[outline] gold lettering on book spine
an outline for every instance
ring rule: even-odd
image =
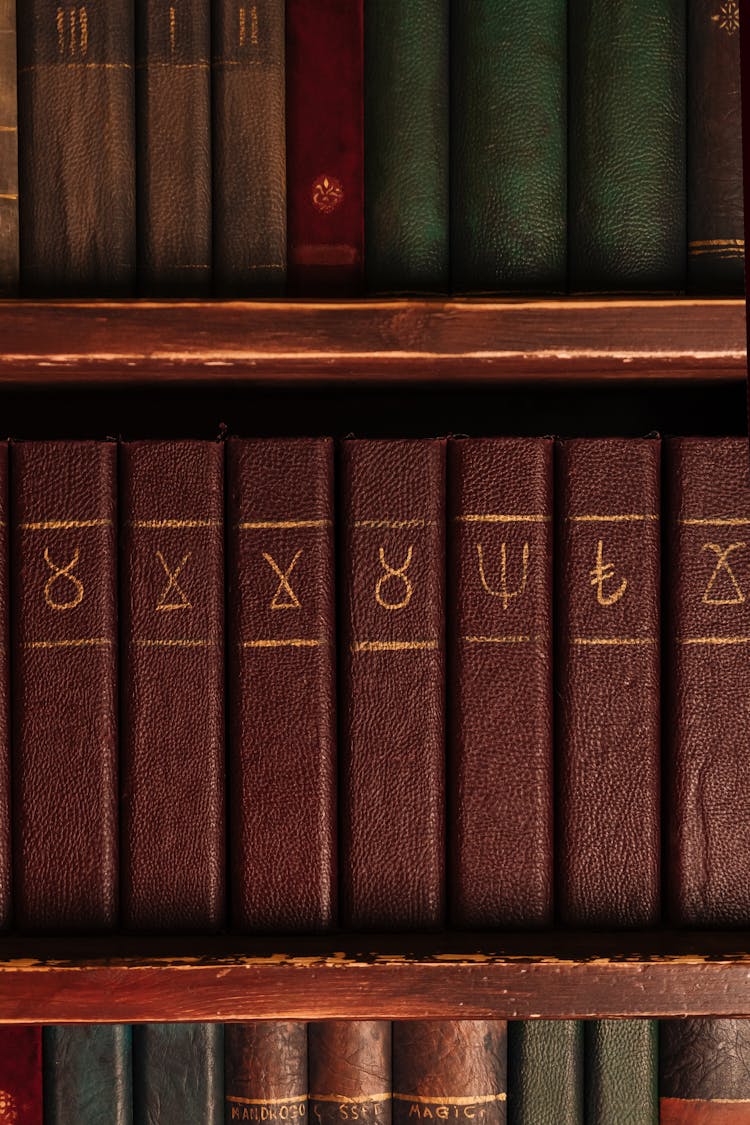
[[[11,1092],[4,1090],[0,1090],[0,1125],[17,1125],[18,1119],[18,1108],[14,1097]]]
[[[282,570],[280,566],[270,554],[263,552],[262,556],[279,579],[279,584],[270,603],[270,609],[274,610],[296,608],[301,608],[301,603],[290,583],[290,577],[304,549],[298,549],[286,570]]]
[[[258,46],[259,40],[259,23],[257,5],[250,6],[249,13],[246,5],[241,5],[238,10],[238,41],[240,47],[244,47],[248,41],[248,23],[249,25],[249,41],[252,46]]]
[[[413,553],[413,546],[409,544],[404,563],[397,567],[391,566],[386,560],[383,546],[379,547],[378,554],[380,564],[385,573],[378,578],[375,588],[375,598],[378,605],[387,610],[394,611],[405,608],[410,602],[413,592],[413,585],[406,573],[412,561]],[[384,586],[393,582],[402,582],[403,597],[398,601],[389,601],[383,595]]]
[[[169,9],[169,26],[170,48],[172,54],[174,54],[176,43],[176,10],[173,4]]]
[[[172,611],[192,608],[192,604],[178,581],[179,577],[190,557],[191,551],[184,555],[178,565],[174,567],[169,563],[161,550],[157,550],[155,553],[167,577],[168,581],[155,606],[155,611]]]
[[[707,543],[703,544],[702,550],[711,550],[716,556],[717,560],[702,598],[703,603],[710,605],[736,605],[743,604],[746,599],[728,558],[731,552],[747,547],[745,542],[736,542],[726,547],[713,543]],[[721,575],[726,575],[734,591],[733,595],[729,597],[715,597],[715,588]]]
[[[597,543],[595,567],[589,572],[592,586],[596,587],[598,604],[604,607],[608,607],[614,604],[624,595],[628,584],[627,579],[623,578],[616,590],[608,594],[604,592],[604,583],[615,580],[615,563],[605,562],[603,552],[603,540],[599,539]]]
[[[79,561],[80,555],[79,547],[75,548],[73,557],[65,564],[59,565],[50,557],[49,549],[45,547],[43,556],[45,562],[52,572],[45,583],[43,590],[45,602],[52,610],[63,611],[77,607],[84,600],[84,586],[82,582],[76,575],[72,573]],[[68,583],[72,586],[72,596],[66,601],[59,601],[54,593],[59,582]]]
[[[58,48],[58,55],[85,58],[88,52],[88,13],[85,5],[64,7],[60,5],[56,11],[56,21]]]
[[[495,590],[489,584],[485,573],[483,548],[481,544],[477,544],[477,551],[480,577],[482,585],[487,594],[501,598],[504,610],[508,609],[511,600],[522,595],[526,588],[528,576],[529,547],[528,542],[524,542],[522,550],[522,571],[520,584],[516,590],[512,591],[508,589],[507,574],[507,555],[506,544],[503,540],[500,550],[500,590]]]

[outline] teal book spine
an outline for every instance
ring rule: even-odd
[[[510,1022],[508,1026],[508,1125],[584,1125],[584,1026],[581,1021],[526,1020]]]
[[[133,1033],[133,1075],[134,1125],[222,1125],[224,1114],[224,1093],[223,1024],[191,1023],[174,1024],[160,1023],[135,1027]]]
[[[80,1025],[76,1026],[49,1026],[44,1028],[42,1043],[44,1120],[49,1125],[132,1125],[131,1027],[124,1025]]]
[[[658,1079],[658,1021],[645,1019],[587,1021],[585,1025],[585,1125],[659,1125]]]
[[[566,286],[567,106],[566,14],[567,0],[529,0],[519,5],[503,0],[451,0],[451,263],[453,291],[460,293],[507,293],[562,292]]]
[[[386,3],[365,3],[365,236],[367,285],[371,291],[387,293],[416,293],[447,292],[449,285],[449,26],[450,0],[390,0]]]

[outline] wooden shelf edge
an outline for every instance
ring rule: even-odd
[[[41,384],[95,382],[108,383],[233,382],[331,385],[376,382],[480,382],[636,380],[742,380],[746,373],[745,305],[743,300],[619,299],[600,300],[379,300],[315,302],[229,301],[0,301],[0,385],[31,381]]]

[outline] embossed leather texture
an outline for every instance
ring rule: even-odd
[[[121,709],[123,882],[122,913],[126,928],[163,932],[210,931],[223,926],[225,913],[224,584],[224,450],[220,442],[127,442],[120,445],[122,659],[123,705]]]
[[[553,445],[551,439],[453,439],[448,446],[449,603],[447,616],[450,649],[449,826],[448,835],[452,922],[458,927],[532,927],[552,922],[552,829],[553,803],[552,714],[552,493]]]
[[[398,1021],[393,1024],[393,1115],[395,1125],[403,1125],[425,1119],[477,1118],[487,1125],[503,1125],[506,1120],[507,1026],[504,1021]]]
[[[0,745],[0,929],[7,928],[11,920],[12,900],[12,838],[11,805],[11,714],[9,650],[10,646],[9,615],[8,529],[9,519],[8,472],[8,444],[3,442],[0,446],[0,638]]]
[[[11,446],[11,535],[13,627],[12,667],[14,772],[12,802],[15,922],[21,929],[91,932],[116,926],[118,907],[116,511],[116,448],[113,442],[21,442]]]
[[[42,1038],[42,1030],[40,1026],[2,1025],[0,1029],[0,1105],[13,1125],[43,1125]]]
[[[285,0],[263,0],[239,7],[233,0],[213,0],[213,141],[214,163],[214,276],[218,293],[266,295],[283,292],[286,276],[287,243],[285,121]]]
[[[0,0],[0,295],[13,295],[17,290],[19,278],[18,184],[17,85],[16,0]]]
[[[672,919],[679,925],[722,928],[750,926],[750,786],[745,767],[750,728],[750,699],[747,692],[748,658],[746,639],[750,632],[750,550],[745,541],[750,514],[750,471],[746,438],[682,438],[667,443],[668,506],[666,580],[669,628],[667,752],[668,838],[668,897]]]
[[[556,559],[557,599],[557,835],[559,916],[564,925],[621,928],[655,925],[660,915],[660,447],[659,439],[581,439],[558,443],[556,508],[558,527]]]
[[[353,294],[361,289],[363,277],[364,208],[363,0],[287,0],[287,66],[288,264],[290,288],[297,294]]]
[[[508,1125],[584,1125],[583,1095],[584,1091],[584,1024],[580,1021],[527,1020],[508,1023]]]
[[[308,1024],[308,1039],[310,1118],[322,1125],[335,1125],[343,1120],[367,1121],[377,1125],[390,1125],[392,1117],[391,1024],[387,1021],[368,1021],[328,1020]]]
[[[181,296],[210,293],[212,248],[211,133],[211,25],[209,0],[189,0],[178,5],[165,0],[136,0],[136,63],[138,239],[138,280],[140,292]]]
[[[341,628],[340,755],[341,907],[346,929],[420,929],[438,927],[443,921],[445,892],[444,637],[445,440],[389,441],[343,441],[340,452],[341,582]]]
[[[47,1026],[43,1031],[44,1119],[50,1125],[133,1125],[132,1085],[131,1029],[128,1025]]]
[[[585,1117],[586,1125],[659,1125],[658,1078],[658,1024],[656,1020],[632,1019],[628,1020],[594,1020],[585,1022]]]
[[[128,295],[134,290],[136,263],[134,40],[133,0],[95,0],[63,8],[50,0],[24,0],[18,6],[18,53],[21,282],[26,292],[43,295]]]
[[[566,284],[566,148],[566,5],[556,0],[539,0],[515,6],[502,0],[451,0],[451,255],[452,287],[455,292],[562,291]]]
[[[659,1052],[660,1125],[742,1125],[750,1119],[750,1019],[687,1018],[660,1021]]]
[[[223,1051],[224,1029],[221,1024],[204,1023],[162,1024],[137,1025],[133,1030],[133,1079],[134,1125],[221,1125],[223,1119]]]
[[[274,1020],[225,1025],[225,1122],[264,1120],[284,1120],[290,1122],[304,1121],[308,1114],[308,1036],[306,1023]]]
[[[365,3],[365,198],[366,266],[368,289],[378,292],[447,292],[449,285],[449,26],[450,0],[391,0],[387,4]]]
[[[233,925],[243,931],[313,931],[330,928],[336,917],[336,753],[333,484],[333,442],[329,439],[273,440],[231,440],[227,446],[229,545],[228,553],[229,691],[230,857]]]
[[[569,0],[569,198],[568,221],[569,285],[573,291],[681,291],[685,285],[686,260],[685,157],[686,106],[685,81],[685,2],[678,0]]]

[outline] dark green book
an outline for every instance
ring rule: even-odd
[[[585,1022],[585,1051],[585,1125],[658,1125],[659,1116],[658,1093],[658,1024],[656,1020],[633,1019],[629,1020],[594,1020]]]
[[[447,292],[449,285],[449,24],[450,0],[388,0],[387,3],[365,3],[365,233],[367,286],[375,292]]]
[[[685,79],[685,0],[569,0],[569,258],[571,290],[580,292],[603,291],[675,292],[684,289],[686,268],[685,153],[686,108]]]
[[[51,1125],[132,1125],[131,1027],[125,1025],[48,1026],[44,1028],[42,1041],[44,1120]]]
[[[510,1022],[508,1027],[508,1125],[583,1125],[584,1026],[581,1021],[526,1020]]]
[[[162,1023],[138,1026],[133,1029],[133,1075],[134,1125],[193,1125],[221,1125],[224,1116],[223,1095],[224,1087],[223,1024],[193,1023],[171,1024]]]
[[[529,0],[519,5],[503,0],[451,0],[451,265],[453,290],[460,293],[562,291],[566,284],[566,162],[567,136],[566,107],[566,0]]]

